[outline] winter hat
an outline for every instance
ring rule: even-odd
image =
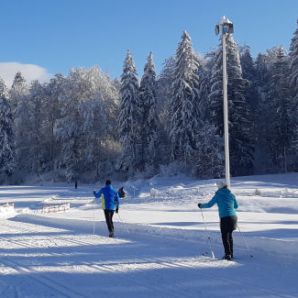
[[[219,189],[225,187],[227,187],[227,183],[223,180],[220,180],[216,182],[216,184],[218,188]]]

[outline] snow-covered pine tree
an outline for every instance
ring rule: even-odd
[[[164,61],[163,67],[158,77],[156,82],[157,90],[156,92],[157,96],[157,106],[159,125],[158,133],[159,137],[158,156],[158,164],[168,164],[171,160],[171,149],[169,145],[169,130],[170,109],[172,102],[172,85],[174,80],[175,74],[175,57],[172,56]]]
[[[201,119],[204,123],[209,121],[210,120],[209,113],[209,107],[208,109],[209,102],[208,98],[210,91],[210,66],[212,63],[212,58],[211,58],[208,53],[204,58],[200,57],[200,67],[198,71],[199,79],[198,92],[200,99],[200,106],[199,110],[200,110]]]
[[[209,105],[209,114],[211,123],[215,126],[216,130],[216,134],[222,137],[224,136],[223,117],[223,84],[222,77],[223,79],[222,56],[222,51],[220,46],[213,55],[211,59],[211,63],[210,76],[209,74],[210,80],[210,92],[208,97]]]
[[[170,113],[170,107],[172,103],[172,86],[175,76],[175,57],[171,57],[166,59],[163,65],[163,67],[158,77],[157,82],[157,105],[159,112],[159,120],[164,128],[167,129],[168,121]]]
[[[124,171],[129,171],[132,173],[136,169],[139,164],[139,157],[137,154],[139,151],[139,141],[142,119],[139,107],[139,84],[135,65],[131,53],[128,52],[124,61],[123,72],[121,76],[119,119],[118,117],[119,137],[122,148],[122,154],[120,158],[120,164],[119,168]]]
[[[266,55],[262,54],[258,54],[255,63],[256,74],[257,86],[258,88],[262,86],[267,83],[269,78],[267,65],[266,60],[267,60]]]
[[[141,150],[140,154],[141,158],[140,162],[140,169],[143,170],[151,167],[152,171],[158,165],[156,164],[158,143],[158,135],[157,131],[158,127],[157,106],[156,99],[156,78],[155,67],[153,61],[152,53],[150,53],[147,59],[147,62],[144,68],[144,73],[140,83],[140,111],[143,117],[141,127]]]
[[[244,95],[247,102],[249,106],[249,117],[252,122],[251,129],[252,144],[256,150],[257,137],[256,134],[256,124],[257,120],[260,101],[257,90],[257,84],[255,63],[254,62],[250,52],[250,47],[246,46],[241,49],[240,54],[240,59],[243,79],[248,80],[248,85],[245,91]]]
[[[246,80],[252,81],[255,79],[256,75],[256,71],[253,59],[250,52],[250,47],[248,46],[244,46],[239,49],[240,55],[240,61],[242,70],[242,74],[243,78],[248,79]]]
[[[28,140],[30,143],[30,155],[26,157],[31,160],[31,164],[32,172],[38,174],[42,173],[45,169],[44,168],[45,159],[44,161],[44,145],[45,137],[42,131],[43,126],[46,112],[49,112],[44,109],[44,89],[42,85],[36,80],[31,83],[29,91],[28,98],[29,103],[28,108],[31,108],[30,113],[31,117],[30,122],[30,132],[28,132]]]
[[[230,150],[231,172],[232,175],[243,175],[252,173],[253,169],[253,152],[254,152],[251,129],[252,131],[252,122],[249,116],[249,106],[245,97],[245,92],[248,85],[247,80],[243,79],[238,48],[231,33],[226,36],[227,62],[228,86],[229,120],[229,134]],[[223,114],[222,69],[222,47],[220,46],[213,60],[214,63],[211,72],[211,88],[209,97],[211,113],[211,122],[216,128],[218,135],[222,137],[224,133],[223,122]]]
[[[5,181],[7,177],[12,175],[14,171],[16,166],[15,161],[14,140],[13,125],[13,119],[11,109],[9,102],[6,97],[6,89],[4,81],[0,77],[0,173],[0,177],[1,181]]]
[[[246,88],[245,97],[247,102],[248,102],[252,116],[254,116],[256,112],[256,108],[258,104],[258,99],[256,87],[256,71],[255,64],[252,57],[250,53],[250,49],[247,45],[241,49],[240,55],[240,59],[243,79],[247,80],[249,84],[250,85]]]
[[[291,89],[292,96],[297,99],[296,100],[296,104],[298,100],[298,28],[297,28],[291,41],[289,54],[290,62],[290,70],[289,81]],[[297,23],[298,25],[298,21],[297,19]]]
[[[257,96],[259,100],[259,104],[263,101],[264,101],[266,97],[266,93],[267,93],[269,89],[270,73],[271,62],[267,54],[258,54],[255,62],[256,78],[255,77],[256,84]]]
[[[238,47],[233,38],[232,35],[228,35],[227,40],[227,62],[228,60],[227,68],[228,76],[230,84],[228,86],[228,97],[231,98],[231,106],[229,119],[231,132],[230,131],[231,164],[231,173],[239,175],[253,174],[254,158],[253,124],[251,117],[251,112],[249,108],[249,104],[245,97],[246,91],[249,85],[247,80],[243,79]]]
[[[32,117],[31,113],[30,102],[28,99],[28,90],[25,79],[19,71],[15,76],[12,86],[9,92],[13,115],[14,121],[15,140],[15,144],[17,167],[19,168],[18,172],[21,177],[23,175],[23,171],[27,172],[31,172],[31,159],[26,157],[30,156],[31,144],[28,135],[31,130],[31,121]]]
[[[199,86],[200,82],[198,72],[200,66],[198,56],[193,52],[191,39],[188,33],[185,30],[182,35],[181,41],[178,46],[176,53],[175,75],[172,90],[171,114],[169,120],[169,133],[173,160],[181,162],[186,166],[187,164],[191,162],[191,157],[196,149],[198,142],[198,136],[199,130],[202,125],[202,116],[200,112],[200,103]]]
[[[275,167],[272,163],[271,152],[270,147],[268,141],[268,132],[271,128],[272,109],[270,109],[271,105],[272,107],[271,100],[268,95],[271,91],[272,68],[274,64],[277,60],[277,48],[274,48],[267,50],[265,54],[260,54],[257,56],[255,65],[256,71],[256,83],[258,103],[256,108],[255,121],[255,133],[256,137],[255,156],[255,169],[257,173],[264,173],[271,172],[277,169],[273,167]]]
[[[203,120],[203,124],[199,129],[197,149],[192,158],[192,173],[198,177],[205,178],[218,178],[223,176],[224,166],[224,155],[223,138],[218,134],[215,126],[210,123],[210,108],[208,98],[211,86],[210,84],[211,70],[216,56],[214,52],[210,52],[205,57],[200,59],[200,67],[198,72],[199,76],[199,87],[200,101],[203,106],[200,110],[201,119]]]
[[[193,161],[193,174],[201,178],[219,178],[223,176],[224,172],[224,147],[223,138],[218,135],[216,127],[208,121],[205,121],[202,128],[199,133],[200,145],[197,151],[194,156]]]
[[[291,91],[291,111],[290,116],[292,121],[293,133],[292,139],[291,141],[290,148],[292,168],[297,171],[298,169],[298,116],[297,118],[298,112],[298,28],[297,28],[291,41],[289,55],[290,61],[289,83]],[[297,22],[298,25],[298,19]]]
[[[276,59],[271,68],[271,76],[269,88],[267,95],[266,106],[270,125],[267,126],[266,140],[269,146],[272,158],[272,163],[276,166],[277,170],[287,172],[288,170],[288,153],[290,145],[290,141],[293,133],[289,114],[291,112],[290,99],[290,95],[287,75],[289,72],[287,56],[282,48],[279,48],[277,52]]]

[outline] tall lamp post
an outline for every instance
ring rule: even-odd
[[[218,25],[216,25],[215,29],[216,35],[222,34],[221,35],[223,54],[223,104],[224,126],[224,137],[225,159],[225,180],[228,187],[230,187],[230,169],[229,146],[229,137],[228,114],[228,105],[227,82],[228,81],[227,74],[226,51],[226,39],[227,35],[234,32],[233,24],[227,17],[223,16],[220,21]]]

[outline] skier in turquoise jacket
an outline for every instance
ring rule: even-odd
[[[232,232],[236,229],[237,225],[237,218],[236,209],[238,208],[238,204],[236,199],[234,195],[228,188],[225,182],[221,181],[217,183],[218,189],[212,199],[207,203],[199,203],[198,206],[200,208],[209,208],[216,204],[217,204],[219,213],[220,221],[220,226],[222,238],[223,246],[224,246],[225,254],[224,259],[228,260],[232,260],[234,258],[233,251],[233,243]]]
[[[114,212],[118,213],[119,205],[119,197],[118,193],[113,187],[111,183],[110,179],[106,180],[106,185],[98,191],[94,191],[93,193],[96,199],[97,198],[101,198],[101,202],[102,208],[104,211],[106,222],[109,232],[109,237],[114,237],[114,229],[113,218]]]

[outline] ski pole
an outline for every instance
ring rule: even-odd
[[[93,218],[94,218],[93,223],[93,236],[95,233],[96,223],[95,219],[96,215],[97,211],[96,213],[97,210],[95,210]]]
[[[247,243],[246,239],[244,235],[244,233],[242,233],[238,224],[237,223],[237,228],[241,236],[241,239],[242,237],[244,243],[249,256],[251,257],[249,258],[253,258],[253,255],[252,255]]]
[[[90,203],[95,203],[95,211],[93,211],[93,235],[95,234],[96,222],[95,218],[97,217],[97,209],[96,198]]]
[[[202,219],[205,229],[205,230],[207,234],[209,246],[211,253],[212,258],[215,259],[215,257],[214,253],[212,249],[211,239],[210,234],[207,228],[207,224],[205,222],[204,214],[202,208],[200,208],[201,210]]]

